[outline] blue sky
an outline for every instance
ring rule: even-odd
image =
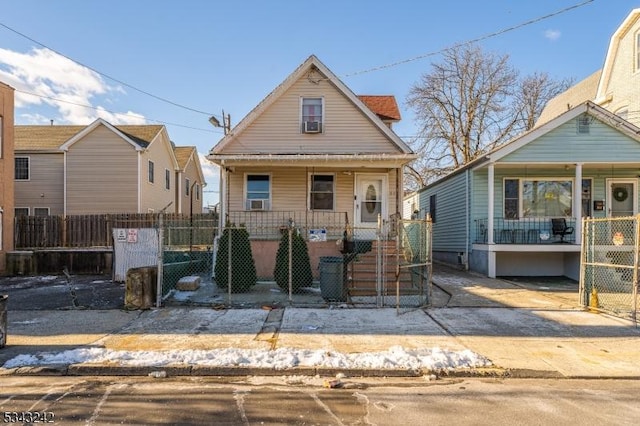
[[[209,114],[229,113],[234,125],[311,54],[315,54],[357,94],[393,94],[397,99],[404,119],[393,129],[402,137],[415,136],[417,126],[404,101],[411,86],[441,58],[436,52],[452,45],[506,30],[575,5],[584,4],[571,10],[478,42],[486,50],[509,55],[512,63],[523,75],[543,70],[555,78],[573,77],[577,82],[602,67],[611,35],[633,8],[640,7],[640,1],[622,0],[491,0],[427,1],[327,0],[312,3],[292,0],[191,0],[175,1],[153,0],[66,1],[0,0],[0,79],[19,90],[16,94],[16,124],[33,124],[85,124],[100,116],[113,123],[166,123],[171,139],[178,145],[195,145],[204,156],[223,135],[208,123]],[[205,165],[208,183],[205,192],[205,203],[217,203],[217,181],[215,168]],[[81,105],[92,105],[95,109],[30,96],[23,92],[35,93]],[[32,39],[94,70],[90,70],[44,49]]]

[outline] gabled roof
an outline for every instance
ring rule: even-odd
[[[225,146],[233,140],[235,136],[240,134],[248,127],[270,106],[296,82],[315,68],[322,74],[347,98],[396,146],[402,153],[409,154],[413,153],[411,149],[370,109],[330,70],[314,55],[311,55],[299,66],[278,86],[270,93],[251,111],[226,135],[220,140],[218,144],[211,149],[210,155],[221,154]]]
[[[401,117],[395,97],[391,95],[358,95],[357,97],[382,120],[399,121]]]
[[[60,149],[66,151],[75,143],[80,140],[99,126],[103,125],[133,146],[136,151],[141,151],[149,145],[164,128],[162,125],[129,125],[115,126],[100,118],[93,122],[60,146]]]
[[[632,10],[622,23],[614,33],[611,38],[601,75],[599,80],[597,93],[594,99],[596,103],[601,103],[605,101],[607,96],[606,89],[609,85],[607,83],[611,75],[616,59],[620,45],[622,39],[631,28],[640,18],[640,7]]]
[[[68,143],[73,139],[74,142],[95,128],[98,124],[102,123],[138,148],[146,148],[162,130],[164,126],[160,125],[119,125],[115,126],[111,125],[104,120],[98,119],[88,126],[68,125],[16,125],[14,129],[15,141],[15,150],[21,150],[25,151],[30,150],[38,151],[43,150],[58,150],[63,149],[63,145],[68,148]]]
[[[461,173],[469,169],[477,169],[488,163],[494,163],[550,132],[582,114],[586,113],[610,125],[640,143],[640,128],[630,123],[619,116],[598,105],[591,101],[587,101],[565,112],[559,116],[542,125],[520,135],[512,139],[508,142],[494,149],[488,153],[462,166],[443,177],[421,189],[422,191]]]
[[[591,101],[587,101],[576,107],[569,110],[552,120],[519,136],[507,143],[499,147],[487,154],[485,158],[491,162],[495,162],[517,150],[531,142],[582,114],[586,113],[612,126],[633,139],[640,142],[640,128],[632,124],[615,114]]]
[[[174,151],[175,155],[178,165],[179,170],[184,172],[187,168],[192,161],[196,166],[200,181],[204,182],[205,180],[200,161],[198,161],[198,155],[197,150],[195,146],[181,146],[179,147],[174,147]]]
[[[87,126],[67,125],[15,125],[14,129],[15,145],[15,150],[59,150],[61,145],[85,128]]]

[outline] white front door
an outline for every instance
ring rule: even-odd
[[[607,217],[617,217],[632,216],[637,214],[637,180],[633,179],[608,179],[607,204]]]
[[[355,191],[354,236],[359,239],[375,239],[379,216],[386,220],[388,205],[388,196],[387,175],[361,174],[357,174]]]

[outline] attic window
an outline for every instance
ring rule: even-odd
[[[302,133],[322,133],[323,115],[323,98],[302,98],[301,125],[301,129]]]
[[[577,133],[580,134],[589,134],[590,132],[590,126],[591,120],[589,116],[583,115],[577,119]]]

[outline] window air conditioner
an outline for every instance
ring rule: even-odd
[[[264,199],[248,199],[246,202],[246,209],[249,210],[266,210],[268,206],[268,200]]]
[[[321,125],[319,121],[305,121],[304,124],[304,132],[307,133],[319,133],[321,130]]]

